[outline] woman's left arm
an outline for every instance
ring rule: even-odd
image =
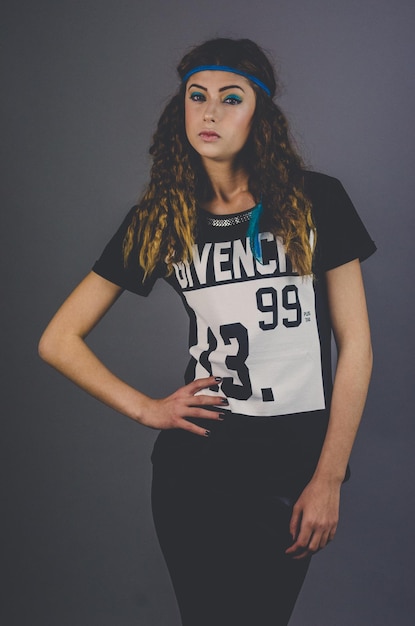
[[[372,354],[370,334],[365,295],[359,260],[357,259],[326,272],[329,305],[332,325],[337,347],[338,357],[332,397],[329,423],[327,433],[315,473],[294,506],[290,527],[293,543],[286,552],[297,559],[310,556],[324,547],[335,536],[339,515],[340,488],[344,478],[349,458],[365,404],[372,366]]]

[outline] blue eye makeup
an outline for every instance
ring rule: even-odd
[[[228,94],[224,100],[224,102],[234,105],[242,102],[242,98],[239,95],[235,94]]]
[[[190,99],[197,102],[198,101],[203,101],[205,100],[205,96],[204,94],[200,92],[195,91],[190,94]]]
[[[223,99],[223,103],[227,104],[236,105],[242,103],[243,99],[239,94],[230,93]],[[195,102],[202,102],[206,101],[206,95],[202,92],[198,91],[194,91],[189,94],[189,99]]]

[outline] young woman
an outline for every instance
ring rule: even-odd
[[[344,190],[336,179],[305,170],[290,141],[285,117],[273,99],[277,88],[273,68],[264,53],[250,40],[215,39],[191,50],[177,67],[182,84],[160,118],[150,152],[154,160],[149,185],[138,205],[133,207],[91,271],[54,316],[40,342],[41,357],[101,401],[145,426],[161,430],[153,452],[153,509],[157,535],[171,575],[184,626],[287,625],[312,555],[333,540],[338,522],[341,483],[348,477],[348,460],[365,401],[371,369],[371,345],[360,263],[376,249]],[[118,379],[89,349],[84,339],[125,289],[147,296],[159,277],[164,277],[181,297],[190,319],[190,358],[184,386],[166,398],[152,399]],[[334,385],[331,377],[330,344],[332,330],[337,344],[338,356]]]

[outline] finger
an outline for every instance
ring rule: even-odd
[[[326,546],[328,533],[325,532],[315,531],[312,536],[308,546],[308,550],[309,554],[314,554],[324,547]]]
[[[319,551],[326,547],[330,540],[329,537],[330,534],[328,530],[323,532],[314,532],[311,537],[306,548],[302,543],[299,538],[299,549],[296,554],[293,550],[293,559],[300,559],[305,558],[315,554]],[[296,546],[292,546],[293,549]]]
[[[176,427],[187,431],[199,436],[208,437],[210,436],[211,432],[210,430],[206,429],[184,419],[178,423]]]
[[[314,553],[308,550],[305,550],[305,551],[292,556],[292,559],[295,560],[302,560],[308,558],[310,558]]]
[[[332,541],[334,538],[336,533],[337,527],[333,527],[329,533],[328,541]]]
[[[286,552],[288,554],[292,554],[293,558],[298,559],[312,555],[326,547],[329,542],[334,538],[335,532],[335,527],[334,529],[319,531],[315,530],[311,532],[308,541],[307,538],[307,534],[304,534],[302,530],[297,540]]]
[[[319,545],[318,550],[321,550],[327,546],[327,545],[330,541],[330,531],[326,531],[321,534],[320,541]]]
[[[287,550],[286,549],[286,554],[294,559],[302,559],[307,557],[311,555],[312,553],[309,549],[307,545],[303,545],[302,543],[296,543],[296,544],[292,546]]]
[[[308,549],[312,536],[312,529],[307,527],[303,524],[302,524],[300,532],[297,538],[292,545],[286,550],[286,554],[296,556],[303,555],[304,557]]]
[[[300,522],[302,513],[301,509],[298,509],[294,506],[289,526],[289,530],[293,541],[295,541],[299,533],[300,527]]]
[[[220,411],[214,411],[207,409],[193,407],[189,407],[183,413],[183,418],[192,418],[214,420],[222,420],[225,418],[225,414]]]
[[[189,406],[202,406],[206,405],[211,406],[228,406],[229,402],[227,398],[222,396],[202,395],[192,396]]]
[[[294,558],[303,558],[303,557],[308,555],[308,543],[305,541],[301,541],[297,540],[296,542],[285,551],[286,554],[293,557]]]
[[[208,387],[220,384],[222,382],[222,378],[218,377],[211,376],[206,378],[197,379],[187,385],[186,386],[189,392],[193,395],[199,391]]]

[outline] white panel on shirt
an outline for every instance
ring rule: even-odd
[[[224,378],[220,390],[205,389],[202,394],[227,395],[230,410],[236,413],[255,416],[272,416],[325,409],[325,404],[321,365],[321,355],[316,316],[315,295],[312,278],[276,272],[270,275],[271,266],[257,266],[256,276],[247,276],[245,281],[239,274],[236,282],[226,282],[235,278],[235,270],[232,277],[223,269],[229,266],[219,262],[225,260],[226,242],[219,244],[206,244],[204,263],[208,266],[213,263],[215,267],[215,283],[209,287],[204,279],[197,285],[189,281],[187,290],[183,281],[184,295],[189,306],[195,313],[197,324],[197,343],[189,349],[196,362],[195,378],[203,378],[211,374]],[[177,278],[185,268],[176,269]],[[187,277],[191,275],[186,267]]]

